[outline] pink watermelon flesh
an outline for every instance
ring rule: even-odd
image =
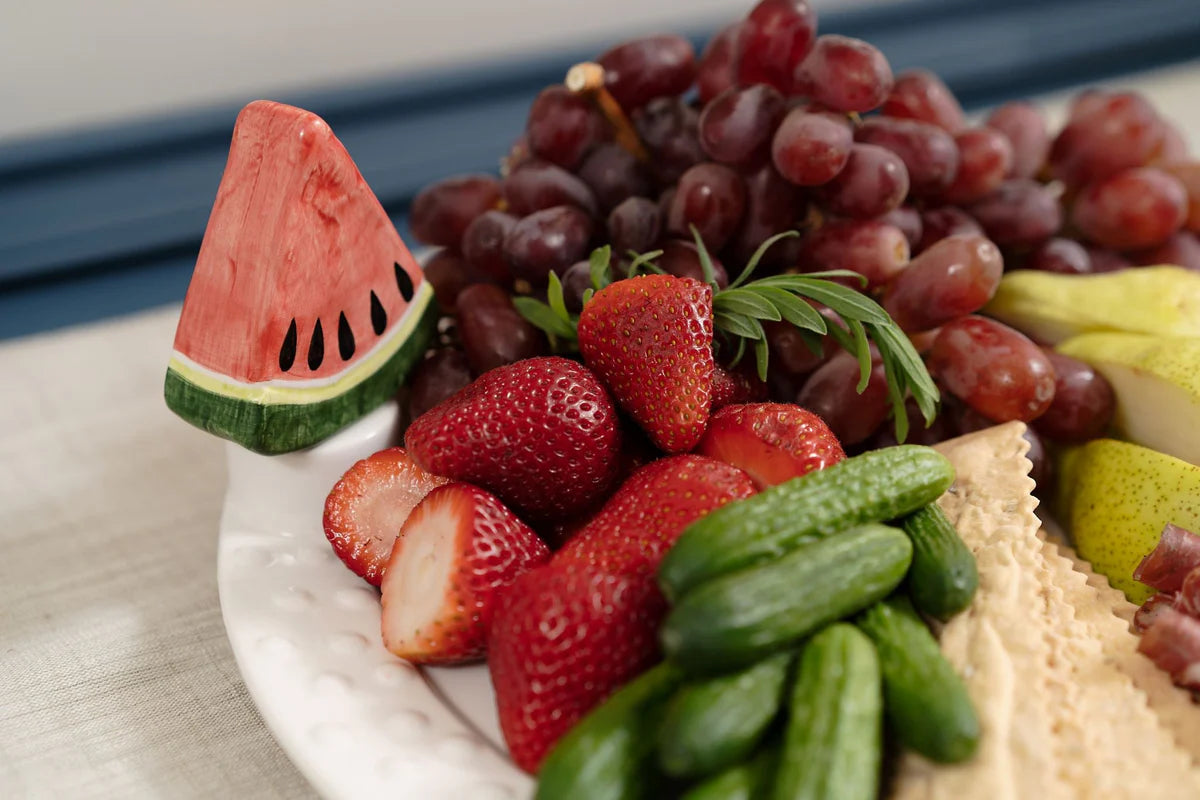
[[[168,369],[165,391],[167,405],[193,424],[260,452],[285,452],[314,444],[390,398],[427,346],[436,317],[423,274],[350,157],[324,120],[300,108],[259,100],[245,107],[238,117],[227,162],[183,307],[174,342],[177,356]],[[387,340],[384,362],[353,370],[382,340]],[[203,375],[197,364],[217,377]]]
[[[239,113],[228,160],[185,300],[174,349],[206,368],[245,384],[277,379],[310,380],[334,376],[366,353],[377,340],[400,321],[424,275],[339,140],[320,117],[301,109],[269,101],[256,101]]]

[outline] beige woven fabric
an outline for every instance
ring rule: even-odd
[[[216,589],[216,540],[225,479],[222,444],[173,417],[162,402],[162,382],[178,310],[174,308],[0,345],[0,798],[304,798],[316,796],[264,728],[241,680],[224,632]]]

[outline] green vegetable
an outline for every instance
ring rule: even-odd
[[[862,454],[770,488],[754,496],[722,507],[691,524],[663,559],[658,572],[659,582],[668,598],[677,599],[698,584],[735,570],[776,559],[802,544],[865,523],[893,519],[919,509],[939,497],[953,481],[954,471],[949,461],[928,446],[901,445]]]
[[[978,574],[975,559],[939,506],[931,504],[903,518],[900,524],[913,542],[913,559],[908,578],[908,591],[915,607],[922,613],[943,621],[947,620],[970,605],[978,585]]]
[[[870,800],[878,796],[882,745],[882,693],[879,661],[872,641],[850,624],[833,624],[813,637],[803,650],[789,705],[789,718],[772,796],[773,800]]]
[[[902,580],[911,562],[912,546],[904,532],[874,522],[809,544],[776,561],[721,576],[688,592],[669,613],[659,633],[666,655],[689,671],[712,673],[744,667],[771,653],[782,651],[820,627],[861,610],[888,595]]]
[[[760,750],[752,759],[728,768],[694,786],[681,796],[681,800],[753,800],[763,797],[773,775],[777,756],[777,747],[767,747]]]
[[[536,800],[628,800],[651,796],[655,731],[664,709],[664,702],[682,681],[682,673],[677,667],[665,662],[648,671],[618,691],[600,706],[592,711],[559,741],[543,763],[538,775]]]
[[[742,761],[750,755],[779,711],[792,654],[786,653],[766,659],[739,672],[694,682],[682,687],[670,701],[659,734],[659,765],[666,774],[678,777],[694,777],[711,774]]]
[[[934,638],[907,598],[900,596],[874,606],[862,614],[857,621],[859,626],[876,644],[884,680],[885,706],[890,726],[901,743],[932,760],[945,763],[959,762],[970,758],[977,748],[980,735],[979,722],[965,686],[950,664],[944,659]]]

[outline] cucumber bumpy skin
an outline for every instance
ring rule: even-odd
[[[890,594],[903,580],[911,561],[912,544],[904,532],[875,522],[802,546],[777,561],[734,572],[705,583],[686,594],[670,612],[660,630],[660,640],[668,657],[691,673],[717,673],[744,667],[767,655],[787,649],[818,628],[866,608]]]
[[[971,758],[977,748],[980,736],[979,721],[967,690],[961,679],[943,656],[936,641],[907,598],[898,595],[865,611],[857,620],[858,625],[876,644],[884,681],[885,706],[890,728],[902,744],[936,762],[955,763]]]
[[[535,800],[633,800],[653,796],[652,766],[656,738],[653,734],[664,710],[665,701],[682,682],[683,674],[676,666],[664,661],[630,682],[593,710],[561,738],[540,766]]]
[[[708,775],[734,765],[749,757],[779,712],[793,653],[783,653],[763,660],[739,672],[689,683],[678,690],[669,702],[658,736],[659,766],[666,774],[677,777],[696,777]]]
[[[668,598],[674,601],[702,582],[733,571],[777,558],[802,544],[866,523],[888,520],[906,515],[936,500],[954,481],[954,469],[948,460],[933,449],[917,445],[901,445],[865,453],[762,491],[756,495],[722,507],[691,524],[665,556],[658,571],[659,584]]]
[[[913,542],[913,559],[907,581],[908,592],[917,611],[944,622],[965,609],[970,605],[978,586],[978,572],[975,558],[944,513],[937,505],[931,504],[903,518],[900,524]]]
[[[870,638],[851,625],[837,622],[814,636],[803,649],[789,703],[789,721],[771,796],[777,800],[872,800],[878,796],[880,777],[883,702],[879,659]]]

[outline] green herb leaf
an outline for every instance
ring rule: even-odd
[[[728,289],[735,289],[740,286],[747,280],[757,267],[765,253],[776,243],[784,239],[796,237],[800,235],[798,231],[790,230],[775,235],[767,239],[758,247],[736,279],[729,285]]]
[[[744,356],[747,339],[741,336],[735,336],[737,344],[733,359],[729,363],[730,368],[736,367]]]
[[[726,312],[716,312],[713,318],[715,326],[736,336],[751,339],[764,338],[765,334],[760,323],[751,317],[742,314]]]
[[[717,310],[742,314],[756,318],[777,321],[782,319],[781,313],[771,302],[759,295],[746,289],[726,289],[717,293],[713,301],[714,312]]]
[[[714,293],[718,290],[715,277],[715,272],[711,258],[695,224],[688,224],[696,245],[704,279],[713,289]]]
[[[897,365],[891,351],[885,351],[881,349],[882,360],[887,378],[888,392],[892,408],[895,435],[898,443],[905,443],[909,430],[909,422],[905,402],[905,392],[902,387],[907,384],[907,380]]]
[[[801,329],[800,334],[807,348],[816,356],[820,357],[824,355],[824,343],[822,334],[818,334],[810,330]]]
[[[801,277],[829,279],[827,278],[846,278],[854,280],[864,287],[868,285],[868,279],[862,274],[852,270],[842,269],[828,270],[804,273]]]
[[[755,349],[757,373],[760,380],[765,382],[767,379],[768,370],[769,348],[765,336],[763,339],[755,340],[754,347]]]
[[[628,277],[634,277],[639,274],[642,270],[659,274],[668,274],[653,261],[663,254],[663,250],[659,249],[640,254],[630,252],[632,260],[628,269]]]
[[[554,313],[561,319],[569,323],[572,323],[571,317],[565,305],[562,283],[558,275],[552,270],[548,277],[547,298],[549,306]]]
[[[781,278],[789,278],[788,285],[783,287],[828,306],[845,319],[856,319],[860,321],[881,324],[891,323],[891,319],[879,305],[869,298],[855,290],[823,279],[804,276],[777,276]],[[763,279],[769,281],[774,278]]]
[[[574,327],[570,322],[559,317],[548,304],[527,296],[515,296],[512,301],[519,313],[532,324],[549,335],[571,341],[576,340],[576,333]]]
[[[611,248],[608,244],[592,251],[589,258],[589,270],[593,290],[598,291],[611,283]]]
[[[867,324],[868,333],[882,351],[888,351],[895,362],[897,369],[897,374],[905,376],[905,386],[912,394],[927,424],[931,424],[936,415],[938,402],[940,398],[939,391],[924,366],[923,362],[908,338],[892,321],[885,325]]]
[[[860,379],[855,390],[860,394],[867,388],[872,368],[872,360],[869,344],[863,324],[851,318],[847,323],[853,343],[852,353],[856,355],[860,368]]]
[[[582,295],[582,305],[586,305],[591,299],[594,295],[596,291],[594,288],[590,287],[585,289]]]
[[[770,302],[779,312],[782,318],[800,329],[814,332],[818,334],[825,334],[827,326],[824,317],[809,304],[790,293],[782,289],[766,286],[761,286],[752,289],[748,288],[743,291],[752,292]]]

